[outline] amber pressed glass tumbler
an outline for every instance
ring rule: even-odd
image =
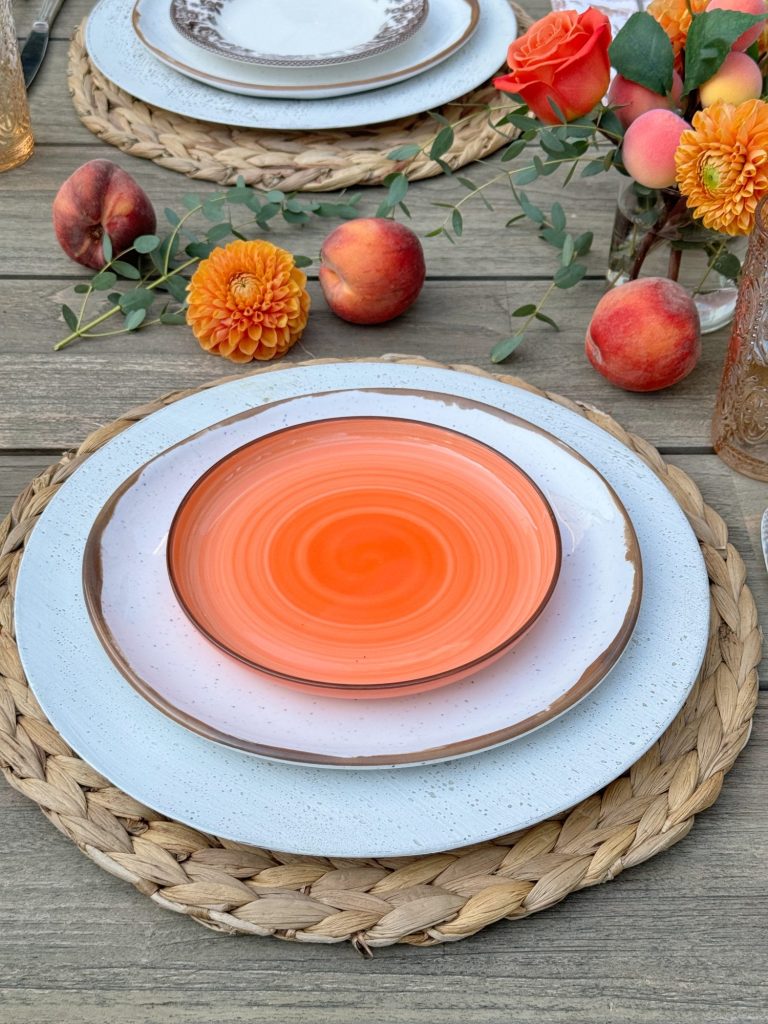
[[[754,228],[742,272],[731,338],[718,394],[713,424],[713,442],[715,450],[722,459],[738,471],[756,479],[768,481],[768,199],[764,198],[757,208]]]
[[[26,94],[10,0],[0,0],[0,171],[9,170],[21,164],[31,156],[34,146]]]

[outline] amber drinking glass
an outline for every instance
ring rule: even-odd
[[[768,481],[768,199],[763,199],[758,206],[755,223],[742,273],[730,344],[727,354],[713,421],[713,441],[715,450],[722,459],[738,471],[760,480]]]
[[[30,127],[28,106],[11,7],[11,0],[0,0],[0,171],[10,170],[27,160],[32,154],[34,142]]]

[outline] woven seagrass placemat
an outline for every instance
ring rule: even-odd
[[[286,190],[327,191],[362,185],[376,185],[400,166],[387,158],[387,154],[403,144],[414,143],[428,147],[439,125],[427,114],[357,129],[304,132],[284,132],[215,125],[154,108],[118,88],[92,65],[84,44],[84,21],[73,36],[69,52],[68,82],[76,112],[86,127],[106,142],[134,156],[148,159],[193,178],[231,185],[240,174],[248,185]],[[491,126],[518,103],[487,84],[439,109],[455,126],[453,147],[442,158],[453,170],[494,153],[513,137]],[[407,163],[408,178],[415,180],[442,174],[439,165],[422,153]],[[521,33],[531,26],[533,19],[512,0]],[[490,119],[487,108],[493,105],[494,115]]]
[[[296,856],[226,841],[164,818],[117,789],[76,756],[44,716],[25,679],[15,643],[13,609],[14,586],[26,540],[57,489],[94,451],[138,420],[200,389],[169,394],[99,429],[25,487],[0,527],[0,765],[9,784],[40,805],[44,814],[102,868],[127,881],[162,907],[187,915],[215,930],[269,935],[301,942],[329,943],[350,940],[363,952],[397,942],[425,945],[462,939],[503,918],[520,918],[550,907],[572,892],[602,882],[674,845],[689,832],[695,816],[718,798],[724,776],[747,741],[756,704],[761,635],[742,559],[728,541],[727,527],[683,470],[665,463],[655,448],[597,409],[540,390],[515,377],[489,374],[468,365],[454,368],[519,386],[584,416],[640,456],[672,492],[700,541],[710,580],[711,608],[709,643],[700,675],[683,709],[663,736],[626,774],[564,814],[517,833],[462,849],[422,857],[364,860]],[[385,355],[384,361],[438,365],[419,358]]]

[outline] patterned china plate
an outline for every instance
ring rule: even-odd
[[[480,14],[479,0],[430,0],[427,18],[418,32],[397,49],[350,64],[300,68],[266,67],[237,62],[197,47],[177,32],[172,21],[168,5],[149,0],[137,0],[132,13],[133,29],[145,48],[164,64],[189,78],[228,92],[253,96],[318,99],[343,96],[394,84],[422,73],[446,60],[468,41],[477,27]]]
[[[375,390],[352,390],[297,398],[269,405],[214,426],[167,451],[128,478],[98,516],[84,555],[84,586],[94,625],[113,661],[137,690],[177,721],[207,737],[272,758],[328,766],[398,766],[458,756],[513,739],[557,717],[589,693],[617,662],[632,633],[641,597],[641,568],[634,530],[613,490],[583,458],[548,434],[504,412],[479,403],[462,403],[447,395]],[[282,428],[325,421],[329,416],[365,415],[374,411],[377,416],[420,422],[461,432],[516,462],[535,477],[556,514],[562,545],[562,568],[553,595],[529,633],[497,662],[441,689],[378,700],[336,700],[288,689],[266,674],[227,657],[193,627],[174,594],[166,563],[166,540],[177,509],[188,488],[227,453]],[[238,619],[238,603],[227,599],[223,605]],[[481,596],[474,617],[485,613]],[[414,656],[425,657],[423,641]]]
[[[178,32],[199,47],[229,59],[265,66],[296,68],[336,65],[377,55],[399,46],[416,33],[426,18],[428,6],[427,0],[284,0],[278,3],[253,0],[171,0],[171,17]]]
[[[619,776],[659,738],[681,708],[700,672],[709,633],[710,588],[699,544],[675,498],[644,461],[595,424],[561,406],[503,382],[443,368],[383,363],[338,362],[294,367],[235,379],[180,400],[137,422],[90,456],[54,495],[26,542],[14,600],[16,635],[25,674],[42,709],[64,740],[111,783],[160,813],[211,834],[272,849],[318,856],[371,857],[409,856],[460,847],[521,829],[568,809]],[[336,771],[269,760],[213,742],[164,715],[130,685],[102,647],[86,608],[82,574],[84,548],[96,518],[117,487],[153,458],[213,424],[268,404],[303,395],[350,389],[420,390],[452,395],[445,403],[479,402],[517,416],[561,438],[602,473],[626,508],[639,540],[644,576],[640,614],[625,653],[601,684],[566,714],[513,742],[466,757],[393,771],[347,769]],[[428,703],[419,720],[441,735],[441,718]],[[591,622],[559,650],[578,651],[595,623]],[[471,681],[461,681],[456,688],[467,686],[465,715],[479,707]],[[323,722],[307,711],[311,737],[326,736]],[[453,685],[412,699],[430,701],[454,691]],[[359,701],[318,701],[318,705],[353,708]],[[154,664],[151,638],[142,644],[150,667]],[[377,715],[396,701],[377,701]],[[378,734],[383,736],[390,722],[379,722]],[[556,608],[557,590],[546,612]],[[288,689],[275,687],[287,699]]]

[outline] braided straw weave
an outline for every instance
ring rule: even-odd
[[[381,184],[385,176],[405,166],[387,159],[387,154],[403,144],[414,143],[427,147],[436,134],[436,122],[426,114],[358,129],[305,132],[284,132],[215,125],[150,107],[117,87],[93,66],[84,46],[84,22],[74,34],[69,51],[68,83],[77,114],[89,130],[108,143],[136,157],[145,158],[195,179],[232,184],[240,174],[250,186],[288,190],[327,191],[362,185]],[[487,106],[494,106],[494,121],[518,104],[488,84],[442,107],[440,112],[456,125],[454,145],[442,158],[453,170],[494,153],[512,138],[490,125]],[[423,154],[407,162],[407,177],[414,180],[442,174],[439,165]],[[513,2],[521,33],[533,23],[531,17]]]
[[[627,432],[606,414],[502,374],[494,378],[528,390],[582,415],[637,453],[667,486],[684,511],[701,544],[711,583],[711,613],[709,642],[701,674],[685,706],[661,739],[623,776],[567,813],[522,831],[464,849],[421,857],[363,860],[295,856],[221,840],[162,817],[114,787],[74,754],[46,719],[25,680],[14,638],[13,589],[27,536],[59,487],[95,450],[136,421],[200,389],[174,393],[132,411],[90,435],[82,445],[28,484],[0,526],[0,765],[9,784],[40,805],[45,815],[103,869],[129,882],[161,906],[189,916],[217,931],[269,935],[301,942],[331,943],[350,939],[361,952],[398,942],[425,945],[462,939],[503,918],[517,919],[550,907],[575,890],[600,883],[674,845],[688,833],[696,815],[716,801],[725,775],[748,739],[757,693],[761,636],[741,557],[728,542],[727,527],[686,474],[665,462],[651,444]],[[386,361],[440,365],[405,356],[384,356]],[[491,377],[469,365],[455,369]]]

